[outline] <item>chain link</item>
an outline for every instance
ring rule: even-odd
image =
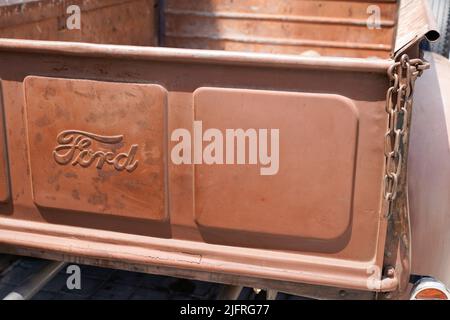
[[[429,64],[419,59],[409,59],[408,55],[404,54],[399,61],[393,64],[388,70],[388,75],[392,85],[387,91],[386,100],[386,111],[388,115],[388,129],[385,135],[385,166],[384,189],[384,197],[388,204],[387,218],[391,217],[393,205],[398,193],[400,176],[402,172],[403,158],[403,147],[406,142],[409,129],[409,115],[412,105],[413,90],[416,79],[422,75],[423,71],[429,68]]]

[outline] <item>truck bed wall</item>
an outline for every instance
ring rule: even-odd
[[[169,0],[165,1],[151,0],[87,0],[67,1],[39,0],[0,8],[0,38],[23,38],[41,40],[52,40],[154,46],[159,44],[170,47],[240,51],[336,56],[389,58],[392,54],[396,28],[396,20],[398,13],[398,0],[371,1],[350,1],[338,0],[316,1],[302,0],[290,1],[268,0],[247,0],[241,1],[219,0]],[[78,5],[81,9],[81,30],[68,30],[66,25],[67,19],[72,15],[65,11],[71,5]]]
[[[64,41],[149,46],[157,46],[157,13],[154,0],[76,0],[70,1],[41,0],[37,1],[25,1],[16,5],[0,6],[0,38],[9,38],[43,40]],[[81,10],[80,15],[81,29],[68,29],[67,22],[75,11],[66,12],[68,8],[74,5],[78,6]]]

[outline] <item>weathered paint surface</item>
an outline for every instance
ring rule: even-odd
[[[302,0],[290,1],[268,0],[246,0],[242,1],[220,0],[167,0],[164,10],[165,20],[164,41],[167,46],[191,48],[298,54],[302,53],[330,56],[369,57],[389,58],[393,50],[398,4],[396,0],[384,1],[314,1]]]
[[[448,248],[450,243],[450,199],[449,195],[450,185],[450,98],[448,90],[450,83],[450,62],[445,58],[436,54],[429,54],[426,58],[432,63],[432,69],[419,80],[417,84],[414,115],[412,124],[414,129],[411,134],[409,186],[410,206],[412,229],[412,272],[415,274],[433,276],[450,286],[450,273],[449,269],[450,255]]]
[[[297,57],[293,60],[276,57],[252,57],[246,54],[224,54],[217,58],[207,52],[187,51],[183,64],[178,61],[180,52],[167,49],[123,49],[112,46],[99,46],[100,51],[111,56],[95,57],[96,52],[72,55],[55,55],[43,61],[42,54],[2,52],[0,66],[7,128],[8,154],[13,208],[0,221],[2,242],[17,246],[126,263],[152,265],[270,279],[347,287],[368,290],[368,278],[372,276],[373,266],[382,267],[385,227],[381,191],[384,168],[383,141],[386,124],[384,102],[386,89],[385,64],[357,60],[341,61]],[[194,120],[204,120],[205,128],[271,128],[270,119],[274,119],[280,130],[280,172],[275,176],[261,176],[256,168],[195,165],[176,165],[168,160],[164,166],[167,176],[167,219],[163,220],[158,206],[164,173],[160,171],[145,171],[145,156],[162,157],[160,139],[164,123],[168,134],[179,128],[192,129]],[[92,163],[86,166],[56,164],[53,152],[59,144],[58,137],[64,130],[78,130],[105,137],[123,136],[123,144],[112,150],[111,161],[99,169]],[[132,144],[138,145],[138,166],[131,172],[115,170],[112,159],[120,152],[129,154]],[[239,189],[255,205],[254,210],[241,199],[232,204],[231,192]],[[120,194],[143,200],[122,203],[130,210],[123,210],[114,202],[121,199]],[[162,121],[160,101],[167,90],[167,119]],[[112,145],[94,142],[89,148],[108,153]],[[344,171],[327,169],[336,165],[335,161],[342,163]],[[166,153],[177,144],[167,138]],[[332,151],[323,150],[321,142],[327,141]],[[145,124],[149,124],[151,132],[143,135]],[[339,192],[333,193],[329,183],[339,187]],[[120,114],[124,108],[132,108],[133,112]],[[143,181],[142,188],[132,181]],[[342,154],[336,149],[340,146],[346,151]],[[126,178],[136,174],[130,184]],[[342,142],[333,140],[337,136],[342,137]],[[326,68],[328,77],[324,79],[323,72]],[[313,125],[326,122],[326,127]],[[22,233],[26,224],[29,233]],[[271,191],[270,184],[279,186]],[[157,173],[153,182],[151,172]],[[107,172],[111,177],[100,177]],[[127,97],[130,92],[137,97]],[[55,46],[49,43],[48,50]]]
[[[384,170],[384,139],[387,123],[385,102],[388,85],[386,70],[392,61],[385,59],[359,59],[354,57],[380,56],[386,58],[392,54],[394,21],[383,20],[388,33],[369,33],[361,10],[334,10],[349,1],[320,1],[333,18],[331,23],[305,21],[306,17],[294,12],[291,21],[277,22],[276,14],[285,14],[289,8],[255,17],[246,11],[237,18],[227,16],[226,2],[217,0],[219,35],[226,30],[248,30],[250,37],[266,37],[267,27],[278,36],[285,27],[287,36],[306,40],[317,48],[323,48],[322,55],[347,55],[353,58],[336,58],[105,45],[72,44],[60,42],[0,40],[0,72],[4,121],[3,175],[0,179],[4,189],[0,220],[0,242],[3,250],[163,273],[235,283],[242,279],[254,285],[268,283],[292,290],[299,283],[363,290],[395,290],[398,283],[393,278],[388,288],[370,287],[371,282],[379,283],[382,273],[387,225],[382,190]],[[184,127],[192,134],[194,121],[204,121],[206,128],[276,128],[280,130],[280,171],[274,176],[261,176],[255,168],[208,166],[201,164],[177,165],[169,160],[169,152],[174,146],[169,133]],[[139,25],[135,34],[128,39],[121,34],[100,29],[94,39],[85,34],[75,39],[52,31],[37,39],[75,40],[87,42],[148,44],[156,38],[155,29],[145,29],[143,36]],[[298,53],[309,49],[301,45],[290,51],[274,46],[258,48],[223,45],[229,39],[219,39],[220,46],[176,43],[178,47],[292,53]],[[166,45],[170,45],[172,31],[176,34],[180,23],[189,15],[170,1],[166,9]],[[154,12],[140,9],[147,1],[111,1],[110,11],[117,6],[133,4],[153,22]],[[312,39],[299,30],[297,24],[317,23],[324,29]],[[338,29],[354,39],[349,43],[334,39],[318,42]],[[241,24],[247,19],[270,19],[270,23],[246,29]],[[379,1],[388,8],[386,19],[395,17],[397,1]],[[298,5],[313,15],[317,2],[297,1]],[[192,27],[200,36],[209,21]],[[203,10],[204,1],[198,1],[194,10]],[[25,32],[8,36],[21,38]],[[20,19],[13,13],[8,19]],[[202,19],[213,18],[202,13]]]

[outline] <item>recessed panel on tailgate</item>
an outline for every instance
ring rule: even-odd
[[[223,139],[224,164],[210,164],[204,163],[195,165],[195,219],[206,240],[222,242],[229,233],[231,241],[241,244],[247,243],[258,246],[273,245],[278,242],[284,247],[305,243],[298,240],[333,241],[345,237],[351,226],[356,153],[358,138],[358,111],[350,100],[336,95],[211,88],[201,88],[194,93],[194,103],[196,126],[201,124],[203,133],[222,133]],[[239,140],[245,137],[245,151],[239,150]],[[245,152],[245,159],[238,160],[238,152]],[[234,145],[230,147],[229,134],[234,135]],[[209,144],[204,137],[203,147],[206,153]],[[230,156],[231,149],[235,154]],[[271,156],[270,162],[266,156]]]
[[[28,77],[25,82],[28,142],[34,202],[40,207],[154,220],[163,220],[167,217],[166,206],[166,191],[165,156],[167,93],[161,86],[148,84],[115,83],[85,80],[61,79],[38,77]]]

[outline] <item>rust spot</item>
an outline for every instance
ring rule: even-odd
[[[126,188],[131,191],[135,191],[137,192],[143,185],[141,181],[135,180],[127,180],[129,179],[123,181],[123,182]]]
[[[125,208],[125,204],[119,200],[115,200],[114,204],[116,208],[120,209],[124,209]]]
[[[117,171],[109,170],[100,170],[98,169],[97,171],[98,177],[92,179],[96,182],[100,182],[100,183],[108,181],[110,177],[116,176],[118,173]]]
[[[42,142],[42,135],[41,133],[37,133],[35,136],[35,141],[38,143]]]
[[[47,101],[50,97],[52,97],[56,96],[56,91],[55,89],[51,87],[47,87],[44,92],[44,97]]]
[[[150,127],[148,121],[139,120],[138,122],[137,120],[137,125],[138,125],[140,129],[149,129]]]
[[[128,113],[127,110],[121,109],[118,111],[120,118],[124,118],[126,117]]]
[[[58,171],[55,175],[49,176],[47,180],[48,183],[51,184],[58,182],[60,175],[61,177],[62,172],[60,171]]]
[[[108,197],[107,194],[99,192],[93,194],[91,194],[88,199],[88,201],[90,204],[97,205],[101,205],[105,207],[107,206]]]
[[[86,98],[93,99],[95,98],[95,94],[92,92],[83,92],[75,90],[74,91],[75,94]]]
[[[74,189],[74,191],[73,189],[71,193],[72,197],[76,200],[80,200],[80,195],[78,190]]]
[[[70,120],[70,114],[67,110],[62,107],[58,105],[55,109],[55,113],[57,118],[64,118],[66,120]]]
[[[65,177],[69,179],[74,179],[78,178],[78,175],[76,173],[68,172],[69,173],[65,173],[64,176]]]
[[[101,118],[96,114],[92,113],[88,113],[90,114],[84,119],[88,122],[96,122]]]
[[[50,123],[50,121],[48,117],[47,116],[43,116],[41,117],[35,121],[35,124],[39,127],[44,127],[49,125]]]

